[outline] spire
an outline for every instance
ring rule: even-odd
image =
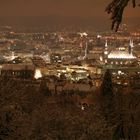
[[[131,47],[132,49],[134,46],[133,41],[134,40],[130,39],[130,44],[129,44]]]
[[[106,40],[105,45],[106,49],[108,46],[108,41]]]
[[[84,59],[88,58],[87,57],[88,49],[88,43],[86,41],[85,53]]]
[[[86,41],[86,43],[85,53],[85,57],[87,57],[88,45]]]
[[[128,51],[129,49],[129,54],[132,54],[134,45],[133,42],[133,41],[134,40],[130,39],[129,47]]]
[[[105,45],[105,49],[104,54],[107,55],[108,53],[108,43],[106,39]]]

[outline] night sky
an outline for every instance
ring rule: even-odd
[[[0,0],[0,16],[46,16],[50,15],[61,16],[69,16],[86,17],[102,17],[106,16],[106,13],[104,11],[105,8],[109,1],[112,1],[110,0]],[[140,15],[140,8],[134,8],[136,9],[131,8],[127,8],[126,13],[125,11],[125,16],[130,17],[139,17]]]
[[[87,26],[91,25],[95,27],[96,28],[110,28],[111,21],[110,20],[110,15],[109,15],[105,12],[105,8],[111,0],[0,0],[0,25],[13,25],[11,26],[17,25],[30,26],[59,25],[57,24],[64,25],[82,25]],[[128,17],[131,18],[135,18],[135,22],[131,19],[129,19],[130,22],[135,23],[140,23],[140,7],[137,6],[137,8],[132,8],[132,4],[130,3],[127,8],[126,8],[123,16],[123,20]],[[133,25],[136,26],[138,25]]]

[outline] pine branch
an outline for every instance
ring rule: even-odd
[[[112,22],[111,30],[115,30],[117,32],[118,29],[121,22],[122,22],[122,18],[124,10],[130,0],[112,0],[112,2],[106,7],[105,11],[109,14],[111,14],[111,18]],[[132,0],[132,2],[133,7],[135,8],[136,4],[136,0]]]

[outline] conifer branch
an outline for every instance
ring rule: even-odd
[[[127,6],[129,1],[132,1],[133,8],[135,8],[136,4],[136,0],[111,0],[113,1],[109,4],[108,5],[105,10],[108,14],[112,14],[111,15],[112,24],[111,29],[117,31],[121,22],[122,22],[122,18],[125,7]]]

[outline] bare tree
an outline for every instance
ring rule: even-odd
[[[123,13],[125,8],[128,4],[130,1],[132,1],[133,8],[135,8],[136,4],[136,0],[117,0],[112,0],[112,2],[108,4],[108,5],[105,10],[108,14],[111,14],[112,25],[111,27],[112,31],[114,29],[116,31],[117,31],[122,20]]]

